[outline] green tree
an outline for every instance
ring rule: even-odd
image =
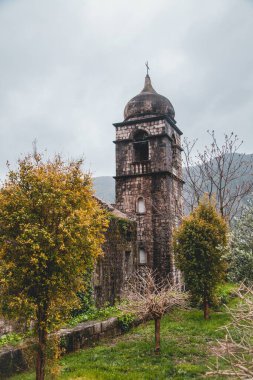
[[[239,219],[238,218],[233,226],[232,233],[232,239],[230,252],[228,257],[229,261],[229,278],[233,281],[238,282],[242,281],[249,285],[253,283],[253,237],[252,233],[253,227],[253,202],[249,201],[247,208]]]
[[[174,237],[174,247],[176,258],[176,262],[178,267],[183,273],[186,289],[190,291],[193,299],[196,301],[201,301],[203,305],[204,315],[205,320],[209,318],[209,304],[213,301],[216,287],[224,277],[226,267],[226,263],[223,255],[227,244],[227,225],[225,221],[217,212],[214,206],[210,203],[208,199],[204,198],[191,214],[183,219],[182,223],[175,232]]]
[[[104,240],[104,233],[108,224],[106,215],[94,199],[90,175],[83,173],[81,167],[83,161],[73,161],[65,164],[58,155],[52,160],[44,163],[40,155],[36,154],[20,160],[17,170],[10,170],[6,180],[0,191],[0,251],[1,271],[0,294],[1,303],[3,314],[10,318],[17,318],[24,317],[28,324],[33,321],[38,342],[37,347],[36,379],[45,379],[46,349],[48,338],[48,332],[57,327],[73,307],[77,307],[78,300],[77,292],[85,291],[84,274],[91,270],[97,257],[101,252],[101,245]]]

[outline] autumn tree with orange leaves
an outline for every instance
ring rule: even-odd
[[[37,344],[36,380],[41,380],[45,378],[46,350],[49,331],[56,328],[62,320],[68,316],[68,312],[78,304],[77,292],[85,291],[84,273],[93,268],[96,259],[101,253],[101,246],[104,240],[104,233],[108,224],[106,214],[99,206],[93,195],[92,184],[90,175],[84,174],[81,168],[82,161],[73,161],[65,164],[58,155],[52,161],[43,162],[41,156],[36,153],[19,161],[18,170],[10,170],[6,180],[0,191],[0,259],[1,265],[0,296],[2,313],[9,318],[17,318],[24,317],[28,323],[33,321]]]

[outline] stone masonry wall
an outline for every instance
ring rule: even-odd
[[[114,337],[123,333],[117,318],[110,318],[104,321],[86,322],[82,323],[75,327],[70,329],[62,329],[56,334],[60,337],[61,347],[65,353],[69,353],[85,347],[90,347],[103,338],[108,337]],[[29,368],[27,357],[31,355],[31,345],[27,344],[20,347],[5,347],[0,350],[0,380],[6,379],[16,373],[24,371]]]
[[[109,227],[106,233],[106,241],[103,247],[104,254],[103,257],[99,258],[94,275],[94,291],[96,306],[101,307],[108,302],[112,306],[121,296],[122,286],[126,278],[133,272],[136,267],[137,262],[136,251],[136,223],[126,218],[117,217],[111,213]]]

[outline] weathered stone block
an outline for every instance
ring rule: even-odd
[[[99,323],[95,323],[94,326],[94,334],[100,334],[102,330],[101,322],[97,322]]]
[[[102,332],[108,331],[113,329],[115,326],[116,328],[118,323],[117,318],[110,318],[107,320],[102,322]]]

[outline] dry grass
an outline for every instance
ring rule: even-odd
[[[242,284],[238,290],[237,295],[241,302],[239,302],[236,308],[228,309],[231,320],[230,324],[224,327],[226,336],[224,340],[218,340],[218,347],[216,351],[217,361],[216,367],[211,369],[207,374],[207,376],[216,374],[244,380],[253,380],[253,287],[248,287]],[[226,365],[228,369],[224,370],[220,370],[221,363]]]

